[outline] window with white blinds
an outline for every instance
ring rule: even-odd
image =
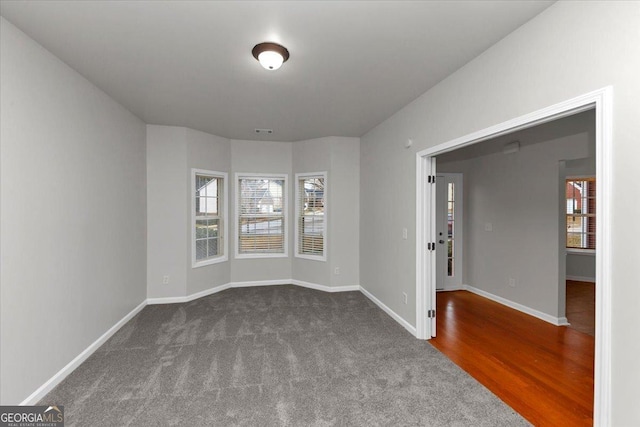
[[[314,173],[296,174],[296,217],[295,256],[305,258],[326,261],[326,172]]]
[[[287,175],[270,175],[238,174],[236,180],[237,186],[236,221],[236,254],[237,258],[262,257],[278,257],[287,256],[287,241],[286,237],[287,227],[286,221],[287,203],[286,199],[287,191]]]
[[[566,247],[570,249],[596,250],[596,181],[594,177],[586,178],[572,178],[566,180],[566,227],[567,231],[566,238]]]
[[[226,216],[227,180],[227,173],[192,169],[192,263],[192,267],[197,267],[227,260],[226,239],[226,228],[224,222]]]

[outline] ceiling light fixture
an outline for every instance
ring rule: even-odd
[[[285,47],[279,44],[271,42],[264,42],[256,45],[252,50],[252,54],[266,70],[277,70],[285,62],[289,59],[289,52]]]

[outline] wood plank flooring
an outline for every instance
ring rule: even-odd
[[[437,293],[437,337],[430,340],[431,344],[445,354],[455,363],[479,381],[524,417],[536,426],[587,426],[593,424],[594,337],[567,327],[557,327],[548,323],[466,291]]]
[[[574,281],[567,280],[566,285],[566,316],[572,328],[595,337],[595,284],[590,282]]]

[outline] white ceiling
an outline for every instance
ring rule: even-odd
[[[147,123],[183,126],[234,139],[261,139],[295,141],[324,136],[361,136],[502,38],[551,5],[552,1],[358,1],[234,2],[176,1],[3,1],[0,7],[2,15]],[[265,71],[251,55],[252,46],[263,41],[277,41],[289,49],[292,58],[278,71]],[[254,128],[273,128],[272,136],[257,136]]]

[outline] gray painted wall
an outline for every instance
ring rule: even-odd
[[[228,283],[230,275],[228,263],[224,262],[195,268],[191,267],[191,168],[228,172],[230,163],[230,143],[227,139],[182,127],[147,125],[147,289],[149,298],[185,296],[220,285]],[[163,276],[169,276],[169,284],[163,284]]]
[[[330,271],[334,272],[336,267],[340,267],[340,274],[331,276],[331,286],[347,286],[360,284],[360,252],[359,248],[360,234],[359,222],[360,204],[360,138],[332,138],[331,145],[331,173],[330,178],[334,184],[331,184],[330,204],[329,208],[334,210],[329,213],[330,217],[329,230],[331,238],[329,255]]]
[[[329,137],[293,143],[293,165],[294,173],[327,172],[327,216],[328,220],[327,241],[327,261],[325,262],[294,257],[292,261],[292,277],[295,279],[328,286],[346,286],[359,285],[359,138]],[[335,274],[335,268],[339,268],[339,274]]]
[[[0,403],[17,404],[25,399],[145,299],[145,231],[146,227],[145,174],[145,124],[5,20],[0,18],[0,53],[1,227],[1,320]]]
[[[228,139],[190,129],[185,129],[187,158],[186,173],[186,196],[183,203],[187,210],[188,225],[185,232],[187,241],[187,259],[185,264],[187,273],[187,295],[193,294],[217,286],[225,284],[230,282],[230,270],[228,262],[219,263],[196,268],[192,268],[191,219],[191,168],[210,170],[229,173],[230,169],[231,149]],[[232,206],[231,200],[224,200],[223,203],[228,207]],[[228,244],[228,257],[232,257],[231,244]],[[226,219],[226,228],[231,226],[230,218]],[[232,234],[228,233],[228,239],[232,241]],[[229,190],[229,198],[231,199],[233,193]],[[229,207],[228,211],[230,216],[232,211]]]
[[[185,204],[185,189],[188,183],[187,175],[186,132],[185,128],[165,126],[147,125],[146,149],[147,153],[147,297],[152,298],[182,296],[187,295],[186,286],[186,267],[190,253],[190,247],[185,230],[188,230],[188,208],[191,204]],[[169,284],[163,284],[164,275],[169,276]]]
[[[332,137],[294,143],[229,140],[186,128],[166,126],[147,125],[147,201],[148,205],[147,256],[148,298],[176,297],[189,295],[231,282],[248,282],[295,279],[326,286],[359,285],[359,139]],[[253,259],[235,259],[235,175],[237,173],[283,173],[288,175],[288,232],[289,256],[285,258]],[[191,168],[212,170],[229,173],[229,215],[226,222],[229,229],[229,261],[197,268],[191,268],[191,239],[190,220],[191,216],[190,183]],[[327,263],[294,258],[294,177],[296,172],[328,171],[329,203],[328,258]],[[162,284],[163,276],[169,276],[169,284]],[[336,266],[340,268],[339,276],[332,273]],[[334,177],[340,185],[332,185]]]
[[[564,238],[564,222],[558,220],[564,208],[564,179],[561,161],[587,157],[594,143],[595,119],[593,110],[485,142],[475,146],[445,154],[437,158],[437,172],[459,172],[464,174],[464,249],[463,283],[556,317],[565,317],[565,276],[564,271],[565,253],[564,244],[558,245],[559,238]],[[515,140],[520,141],[520,152],[504,155],[501,151],[505,144]],[[515,279],[515,288],[508,285],[510,277]],[[492,231],[484,230],[487,223],[492,225]]]
[[[330,229],[335,217],[331,198],[335,187],[333,180],[333,174],[331,170],[331,138],[323,138],[298,142],[292,145],[293,151],[293,173],[292,186],[294,186],[292,194],[295,198],[295,173],[327,172],[327,183],[325,193],[327,197],[327,223],[329,228],[326,233],[327,243],[327,261],[312,260],[299,258],[294,256],[292,260],[292,276],[299,280],[329,286],[331,282],[330,260],[332,255],[332,245],[334,236]],[[295,217],[291,222],[292,227],[297,226]],[[295,250],[293,245],[291,251]]]
[[[640,209],[640,199],[620,196],[637,193],[637,161],[640,157],[638,106],[640,91],[640,2],[558,2],[493,46],[361,138],[361,212],[360,227],[361,285],[415,326],[415,152],[437,145],[576,96],[611,85],[614,91],[613,132],[613,181],[615,185],[612,214],[612,267],[613,275],[612,298],[612,425],[640,425],[640,407],[636,402],[640,389],[640,345],[634,325],[640,325],[640,312],[636,309],[640,296],[636,267],[640,249],[629,236],[640,236],[640,223],[635,220]],[[405,225],[413,232],[409,240],[403,241],[396,229]],[[399,291],[408,292],[411,304],[400,304]],[[407,138],[414,138],[413,148],[405,150],[402,145]]]
[[[292,143],[282,142],[251,141],[231,140],[231,180],[230,193],[234,201],[237,188],[235,180],[235,173],[250,173],[283,174],[287,175],[288,191],[287,220],[289,224],[286,237],[288,244],[288,257],[279,258],[247,259],[237,259],[232,256],[230,262],[232,282],[251,282],[258,281],[291,279],[292,268],[293,238],[293,230],[291,221],[294,210],[293,199],[292,152]],[[234,220],[230,227],[231,235],[230,253],[235,254],[235,233],[236,225]],[[235,219],[235,206],[232,204],[231,216]]]

